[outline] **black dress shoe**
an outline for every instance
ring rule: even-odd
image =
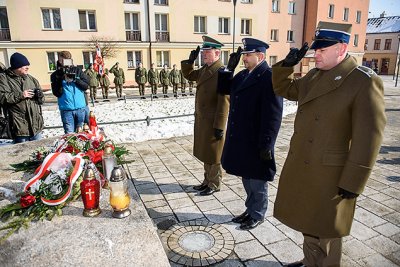
[[[207,188],[207,184],[199,184],[201,185],[197,185],[193,186],[193,189],[198,191],[202,191],[206,189]]]
[[[290,267],[305,267],[305,266],[302,261],[298,261],[296,262],[290,263],[286,265],[283,266]]]
[[[207,186],[204,190],[200,192],[200,195],[203,196],[211,195],[216,192],[218,192],[221,190],[219,189],[213,189]]]
[[[245,212],[233,218],[232,219],[231,221],[235,223],[241,223],[245,221],[249,218],[249,214],[245,211]]]
[[[249,218],[241,223],[240,228],[242,230],[248,230],[252,229],[256,227],[264,221],[262,220],[257,220],[250,217]]]

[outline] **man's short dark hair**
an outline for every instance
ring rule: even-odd
[[[71,59],[72,57],[71,53],[68,51],[61,51],[60,53],[59,51],[59,56],[65,59]]]

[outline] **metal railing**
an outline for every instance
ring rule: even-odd
[[[11,39],[10,30],[8,29],[0,29],[0,41],[11,41]]]
[[[156,32],[156,41],[159,42],[169,42],[169,32]]]
[[[126,31],[126,40],[129,41],[141,41],[141,31],[139,30],[133,30],[131,31]]]

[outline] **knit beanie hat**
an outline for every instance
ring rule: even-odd
[[[17,52],[11,56],[10,61],[11,69],[14,70],[20,68],[24,66],[29,66],[30,64],[27,58],[23,55]]]

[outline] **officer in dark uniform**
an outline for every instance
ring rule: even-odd
[[[219,93],[230,95],[230,106],[225,143],[222,156],[222,165],[227,173],[240,176],[247,195],[245,204],[246,208],[244,213],[231,220],[236,223],[240,223],[240,229],[247,230],[254,228],[264,221],[268,201],[267,182],[273,180],[276,170],[274,151],[275,142],[281,124],[283,104],[282,98],[275,95],[272,86],[271,70],[265,60],[266,56],[266,49],[270,46],[259,40],[245,37],[242,41],[244,46],[243,53],[240,46],[237,52],[231,54],[228,64],[226,69],[219,69],[218,88]],[[245,69],[233,76],[235,68],[239,62],[242,53]]]

